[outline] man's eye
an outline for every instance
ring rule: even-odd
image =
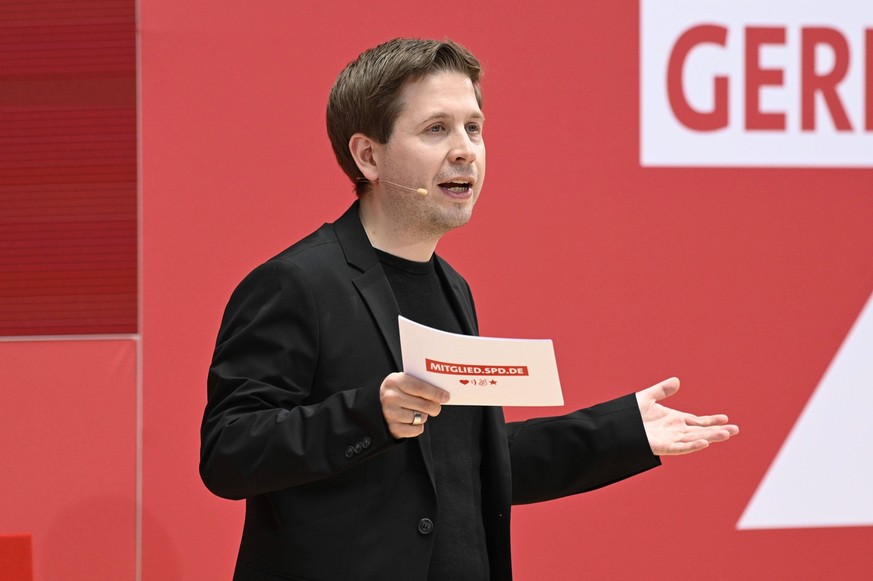
[[[429,132],[436,133],[443,131],[444,129],[443,125],[439,124],[432,126],[429,128]]]
[[[467,131],[473,133],[477,133],[481,131],[481,126],[477,123],[469,123],[467,126]]]

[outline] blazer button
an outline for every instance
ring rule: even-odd
[[[432,520],[428,518],[422,518],[418,524],[418,532],[424,535],[428,535],[432,532],[434,528],[434,524]]]
[[[371,443],[371,438],[367,436],[366,436],[362,439],[361,443],[363,447],[365,449],[369,447]]]
[[[354,456],[355,452],[354,447],[350,446],[345,450],[345,454],[346,458],[351,458]]]
[[[354,451],[357,455],[358,454],[363,450],[363,446],[362,443],[359,442],[354,445]]]

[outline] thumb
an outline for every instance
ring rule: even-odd
[[[655,401],[659,401],[669,397],[676,393],[680,387],[680,383],[679,379],[675,377],[671,377],[671,378],[664,380],[650,388],[651,394]]]

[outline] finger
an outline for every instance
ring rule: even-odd
[[[711,442],[721,442],[727,440],[738,433],[738,428],[735,426],[723,426],[718,429],[711,429],[707,432],[705,437]],[[732,427],[737,429],[735,431],[729,428]]]
[[[395,421],[389,422],[389,430],[395,438],[405,438],[416,437],[422,434],[424,430],[424,424],[427,420],[427,416],[419,412],[411,410],[404,410],[408,421]]]
[[[411,416],[410,424],[415,426],[422,425],[428,420],[428,414],[424,413],[414,410],[410,410]]]
[[[424,431],[424,425],[413,426],[413,425],[406,423],[389,423],[389,431],[393,437],[397,439],[412,438],[420,436]]]
[[[440,404],[448,402],[450,397],[449,392],[445,390],[406,374],[401,374],[402,378],[398,378],[398,388],[409,395],[424,399]]]
[[[719,427],[715,428],[698,428],[690,430],[676,441],[684,443],[688,443],[703,439],[709,443],[716,443],[725,441],[731,438],[736,433],[726,427]]]
[[[405,379],[398,377],[403,374],[394,374],[385,379],[380,391],[380,397],[387,421],[392,420],[402,422],[407,420],[410,415],[399,416],[400,410],[409,410],[422,412],[430,416],[439,415],[441,407],[440,403],[408,393],[405,389],[408,385],[412,385],[416,382],[421,383],[425,386],[430,385],[409,376]],[[410,391],[416,391],[413,386]]]
[[[705,439],[710,442],[723,441],[731,437],[731,432],[722,427],[712,427],[708,428],[692,427],[680,436],[677,437],[677,441],[685,442],[689,442],[700,439]]]
[[[657,398],[658,400],[667,398],[671,396],[677,392],[680,387],[680,383],[679,379],[675,377],[672,377],[667,379],[660,382],[656,387],[660,388],[661,397]]]
[[[686,424],[692,426],[712,426],[723,425],[727,423],[728,419],[727,415],[721,414],[702,416],[698,416],[691,414],[687,414],[685,420]]]
[[[387,421],[400,423],[411,424],[413,421],[415,413],[421,413],[423,422],[429,417],[436,417],[440,412],[440,405],[432,402],[418,398],[402,397],[395,400],[386,399],[383,403],[383,413]]]
[[[714,443],[722,442],[727,440],[731,437],[730,433],[724,430],[718,430],[710,432],[706,435],[707,442]]]
[[[738,425],[732,424],[728,424],[729,419],[727,415],[721,414],[706,416],[695,416],[689,414],[685,421],[688,426],[711,427],[720,427],[729,431],[731,435],[736,435],[739,431]]]
[[[680,383],[678,378],[672,377],[643,390],[639,393],[643,398],[657,402],[671,396],[679,390]]]
[[[441,405],[428,400],[404,395],[388,401],[387,408],[401,414],[397,417],[398,421],[409,421],[411,416],[411,412],[419,412],[425,415],[433,417],[438,416],[441,411]]]

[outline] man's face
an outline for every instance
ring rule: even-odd
[[[483,183],[485,174],[485,147],[482,132],[484,117],[478,105],[471,80],[461,73],[446,71],[433,74],[405,85],[400,94],[401,109],[388,142],[380,147],[380,179],[415,188],[428,189],[427,197],[380,181],[383,207],[398,228],[413,229],[422,234],[439,236],[451,229],[461,226],[469,220]]]

